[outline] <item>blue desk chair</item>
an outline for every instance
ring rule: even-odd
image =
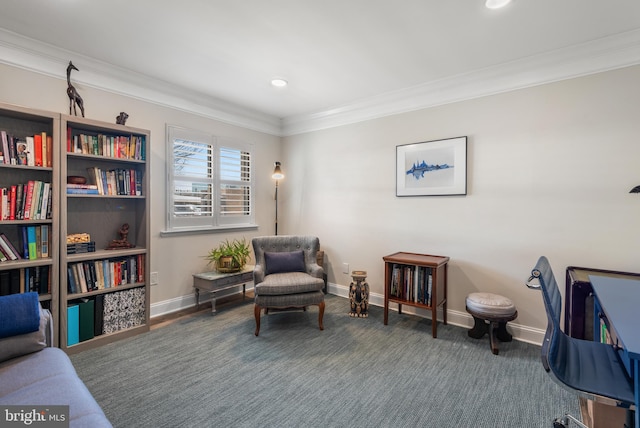
[[[614,347],[608,344],[572,338],[564,333],[560,327],[562,304],[561,295],[550,265],[546,257],[542,256],[536,264],[526,285],[531,289],[541,289],[547,314],[548,323],[542,346],[541,354],[543,367],[557,383],[587,399],[628,409],[626,427],[633,428],[633,408],[635,403],[633,381],[628,375]],[[554,420],[554,427],[567,427],[570,419],[583,426],[576,419],[569,415]],[[531,284],[536,278],[540,284]]]

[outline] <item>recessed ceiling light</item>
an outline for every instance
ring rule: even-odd
[[[286,80],[282,79],[273,79],[271,82],[272,85],[276,87],[283,87],[287,86],[288,82]]]
[[[496,9],[501,8],[505,6],[511,2],[511,0],[486,0],[485,6],[490,9]]]

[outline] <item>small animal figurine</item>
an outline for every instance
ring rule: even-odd
[[[70,115],[72,112],[72,105],[73,107],[73,113],[77,116],[76,106],[80,108],[82,116],[83,117],[85,116],[84,111],[83,100],[78,93],[75,87],[71,83],[70,79],[71,71],[74,70],[79,71],[70,61],[66,71],[67,75],[67,81],[68,85],[67,92],[70,102],[69,113]]]
[[[116,124],[125,125],[127,120],[129,116],[126,112],[120,112],[120,113],[116,118]]]

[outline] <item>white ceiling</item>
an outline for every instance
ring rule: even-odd
[[[346,122],[560,79],[616,67],[640,63],[640,0],[516,0],[500,11],[485,9],[483,0],[111,0],[2,0],[0,19],[0,61],[63,77],[69,58],[80,70],[71,79],[100,87],[100,73],[161,92],[217,112],[227,106],[264,121],[277,120],[283,134],[295,132],[297,123],[326,120],[329,116]],[[285,78],[290,84],[281,90],[270,86],[271,78]],[[24,58],[38,55],[40,62]]]

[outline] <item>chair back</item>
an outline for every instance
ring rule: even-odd
[[[541,352],[543,366],[548,373],[552,369],[551,365],[561,359],[559,355],[562,349],[566,349],[566,347],[562,346],[562,342],[569,338],[560,330],[560,325],[562,306],[562,298],[550,264],[546,256],[541,256],[531,273],[527,286],[534,289],[541,289],[548,322],[542,346],[542,354]],[[538,279],[540,286],[529,283],[534,279]]]
[[[562,305],[561,295],[551,267],[546,257],[541,256],[535,266],[527,283],[528,288],[541,289],[548,322],[541,351],[541,357],[544,369],[559,384],[587,399],[628,408],[634,404],[634,385],[616,351],[613,346],[603,343],[573,338],[564,333],[560,328]],[[530,283],[535,279],[539,280],[539,285]]]
[[[254,251],[255,260],[254,277],[254,284],[259,284],[264,280],[265,274],[265,252],[289,252],[302,250],[304,255],[304,260],[307,273],[315,277],[322,278],[324,273],[323,268],[317,264],[317,254],[320,247],[319,238],[314,236],[294,235],[278,235],[276,236],[261,236],[252,238],[252,244]]]

